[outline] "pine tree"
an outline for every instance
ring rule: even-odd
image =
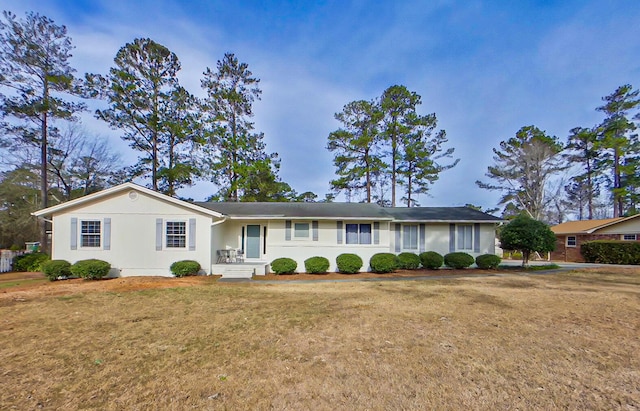
[[[56,122],[68,120],[75,121],[77,113],[85,109],[84,104],[67,101],[64,97],[76,94],[74,71],[70,64],[71,52],[73,47],[65,26],[56,25],[53,20],[36,13],[28,12],[25,19],[19,19],[14,13],[4,11],[4,21],[0,21],[0,84],[3,94],[0,94],[0,112],[3,117],[12,119],[2,126],[5,137],[10,139],[4,142],[15,152],[22,150],[39,150],[40,208],[48,207],[49,197],[49,186],[47,170],[50,135],[57,133]],[[42,251],[48,251],[47,222],[41,219],[40,226],[40,241]]]

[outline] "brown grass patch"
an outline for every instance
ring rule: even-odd
[[[611,274],[571,273],[558,275],[469,278],[432,281],[366,282],[299,284],[217,284],[210,279],[195,277],[200,283],[185,288],[155,289],[133,292],[82,292],[83,283],[67,283],[81,291],[64,295],[43,293],[0,306],[0,403],[4,409],[319,409],[637,409],[640,405],[640,292],[635,274],[617,274],[618,281],[611,281]],[[592,280],[586,285],[581,276],[587,276]]]

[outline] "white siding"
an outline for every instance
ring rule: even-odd
[[[638,217],[606,227],[602,229],[595,231],[594,234],[621,234],[619,235],[628,234],[640,234],[640,217]]]
[[[83,259],[96,258],[109,262],[113,267],[112,275],[126,276],[137,275],[152,275],[171,276],[169,266],[175,261],[189,259],[198,261],[206,272],[211,265],[211,228],[212,218],[138,192],[135,199],[129,198],[129,192],[122,192],[109,197],[62,212],[53,217],[53,231],[52,254],[54,259],[63,259],[72,263]],[[111,219],[110,251],[102,249],[103,241],[100,248],[82,248],[80,241],[80,235],[78,231],[78,246],[76,250],[70,249],[71,218],[77,218],[79,231],[82,220],[98,220],[103,222],[105,217]],[[164,245],[166,238],[163,224],[163,250],[156,251],[156,221],[159,218],[172,221],[184,221],[189,230],[189,219],[196,219],[196,250],[189,251],[187,231],[187,247],[179,249],[167,249]]]
[[[213,244],[216,249],[232,248],[237,249],[242,248],[242,228],[249,224],[261,225],[261,261],[270,262],[277,258],[286,257],[294,259],[298,263],[297,272],[304,272],[304,261],[308,258],[315,256],[321,256],[327,258],[330,262],[330,271],[337,271],[335,260],[338,255],[344,253],[353,253],[358,255],[362,258],[364,263],[362,271],[369,270],[368,262],[374,254],[382,252],[395,252],[395,224],[386,221],[380,222],[379,244],[374,244],[372,232],[372,244],[346,244],[346,225],[352,223],[371,223],[373,232],[373,221],[356,221],[342,220],[342,244],[337,244],[337,220],[318,220],[318,241],[313,241],[312,233],[306,239],[297,239],[292,235],[290,240],[286,240],[285,231],[286,231],[285,220],[233,220],[214,227]],[[449,253],[449,223],[433,224],[426,224],[425,231],[425,251],[435,251],[443,255]],[[480,224],[480,253],[469,250],[464,251],[474,256],[488,253],[495,254],[495,224]],[[263,237],[265,225],[267,229],[267,246],[265,255],[263,247]],[[311,220],[300,220],[292,219],[292,231],[296,222],[308,222],[311,230]],[[400,248],[404,251],[419,253],[419,250],[407,250]]]

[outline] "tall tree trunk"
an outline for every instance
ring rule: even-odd
[[[41,194],[42,208],[48,207],[48,181],[47,168],[48,158],[47,154],[48,138],[48,104],[49,90],[46,78],[44,82],[43,99],[44,110],[41,125],[42,126],[41,133],[41,166],[40,170],[41,176],[41,185],[40,190]],[[48,228],[48,224],[46,220],[42,218],[40,221],[40,248],[42,252],[49,253],[48,235],[47,232]]]
[[[370,171],[370,166],[369,161],[368,150],[367,149],[365,155],[364,159],[365,165],[366,183],[367,203],[371,203],[371,192]]]
[[[395,208],[396,202],[396,168],[397,146],[397,140],[396,142],[397,137],[395,128],[395,126],[391,137],[392,153],[391,151],[392,159],[392,168],[391,173],[392,171],[391,187],[392,191],[391,206]]]
[[[620,159],[619,148],[615,146],[614,151],[614,218],[622,216],[623,212],[623,208],[622,199],[619,192],[620,186],[620,172],[619,163]]]
[[[174,139],[172,133],[169,136],[169,143],[168,147],[169,151],[168,170],[167,177],[167,182],[168,186],[167,190],[167,194],[171,196],[175,196],[174,185],[174,177],[173,173],[174,163]]]
[[[157,130],[154,130],[152,140],[152,186],[154,191],[158,191],[157,176],[157,161],[158,157],[157,138]]]
[[[591,173],[592,174],[590,161],[588,161],[587,164],[587,178],[588,190],[587,194],[588,210],[588,220],[592,220],[593,218],[593,189]],[[582,209],[581,211],[581,215],[582,213]],[[580,219],[582,220],[582,216]]]
[[[407,194],[407,207],[411,207],[411,203],[412,183],[412,172],[410,172],[408,177]]]

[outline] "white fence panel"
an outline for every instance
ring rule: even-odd
[[[12,263],[13,259],[17,254],[16,252],[9,250],[0,250],[0,273],[8,272],[12,270]]]

